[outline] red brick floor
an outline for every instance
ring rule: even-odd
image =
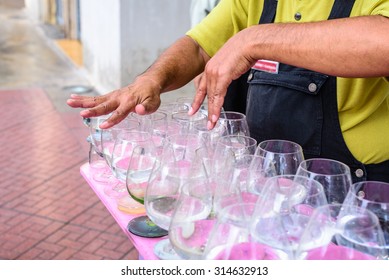
[[[45,260],[58,259],[64,260],[69,259],[79,260],[86,259],[138,259],[138,253],[80,174],[79,168],[87,159],[88,145],[85,141],[89,131],[83,124],[78,111],[61,113],[57,111],[44,91],[40,88],[26,89],[0,90],[0,148],[1,152],[0,163],[0,259],[41,259]]]

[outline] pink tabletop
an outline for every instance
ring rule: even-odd
[[[150,260],[154,260],[159,259],[154,255],[153,251],[154,245],[163,238],[146,238],[137,236],[131,233],[127,229],[127,225],[129,221],[140,215],[133,215],[125,213],[121,211],[117,208],[117,204],[115,200],[109,197],[104,194],[104,185],[93,180],[90,168],[88,163],[84,163],[80,168],[80,172],[81,174],[99,198],[116,221],[120,227],[127,236],[138,251],[141,259]]]

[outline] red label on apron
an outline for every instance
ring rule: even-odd
[[[272,73],[276,74],[278,73],[279,63],[279,62],[267,60],[258,60],[252,68],[256,70]]]

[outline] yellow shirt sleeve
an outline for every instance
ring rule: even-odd
[[[209,56],[213,56],[224,44],[228,39],[241,30],[249,26],[250,22],[248,19],[248,8],[250,2],[256,2],[256,6],[259,6],[258,1],[242,0],[222,0],[211,12],[211,13],[185,34],[196,40]],[[257,21],[251,24],[252,25],[257,23],[261,12],[257,10]]]
[[[354,5],[351,15],[352,16],[356,16],[375,15],[379,15],[387,17],[389,17],[389,1],[387,0],[357,0]]]

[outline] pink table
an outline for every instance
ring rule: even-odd
[[[110,198],[104,194],[104,185],[97,182],[92,179],[91,169],[90,171],[89,163],[84,163],[80,168],[80,172],[81,174],[99,198],[116,221],[120,227],[138,251],[141,259],[150,260],[154,260],[159,259],[153,254],[153,249],[155,244],[163,238],[146,238],[137,236],[131,233],[127,229],[127,225],[129,221],[140,215],[131,215],[123,212],[118,209],[115,199]]]

